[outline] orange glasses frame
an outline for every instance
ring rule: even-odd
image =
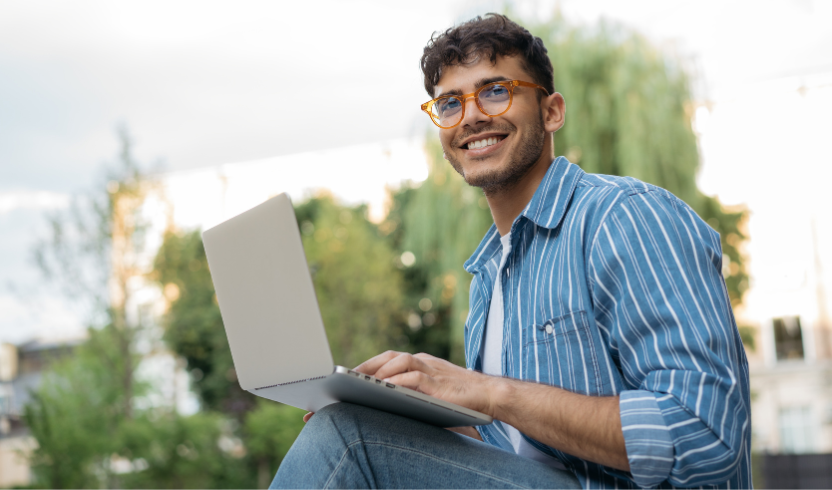
[[[427,113],[436,126],[442,129],[449,129],[457,126],[464,120],[466,103],[468,99],[474,98],[478,108],[483,114],[489,117],[497,117],[507,112],[513,104],[513,91],[515,87],[520,86],[541,89],[548,96],[549,94],[547,89],[539,85],[532,83],[519,80],[507,80],[494,82],[484,85],[474,92],[460,96],[450,95],[439,97],[421,105],[421,110]],[[479,98],[479,93],[485,89],[494,85],[504,85],[509,91],[509,103],[507,108],[499,114],[488,114],[481,105]],[[441,126],[431,111],[432,107],[437,101],[452,98],[461,100],[462,112],[459,122],[450,126]]]

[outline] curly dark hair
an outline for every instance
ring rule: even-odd
[[[521,67],[532,76],[534,82],[544,87],[550,94],[554,94],[553,68],[545,47],[541,39],[532,35],[529,31],[503,15],[490,13],[483,18],[479,16],[460,25],[450,28],[443,33],[435,32],[424,49],[420,64],[424,77],[424,86],[430,97],[434,97],[434,90],[440,79],[444,67],[470,62],[478,56],[486,56],[495,64],[498,56],[521,56]]]

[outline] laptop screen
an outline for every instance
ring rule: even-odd
[[[247,390],[331,374],[334,366],[306,260],[292,204],[286,194],[281,194],[204,232],[203,239],[210,270],[239,382],[242,388]]]

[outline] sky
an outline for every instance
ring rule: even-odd
[[[501,10],[503,2],[460,0],[401,2],[339,0],[307,2],[236,1],[120,2],[92,1],[0,1],[0,341],[18,341],[36,335],[77,330],[83,322],[78,312],[44,281],[30,262],[32,244],[45,234],[45,214],[66,208],[73,196],[101,185],[106,162],[113,161],[117,151],[116,126],[123,123],[133,137],[137,159],[148,168],[173,172],[420,136],[434,130],[417,106],[427,100],[417,62],[431,33],[484,12]],[[820,94],[832,68],[832,1],[669,1],[518,0],[511,3],[519,19],[546,19],[558,8],[569,22],[595,25],[601,18],[639,31],[663,49],[682,59],[695,77],[696,102],[711,109],[698,113],[702,129],[710,119],[709,136],[702,137],[703,159],[700,187],[731,204],[765,199],[759,188],[741,182],[753,162],[742,149],[754,147],[753,158],[764,158],[767,142],[778,137],[797,138],[794,152],[776,150],[780,160],[799,153],[812,164],[802,169],[819,172],[828,155],[817,158],[812,145],[829,123],[816,109],[779,111],[779,106],[805,86]],[[754,133],[734,134],[726,122],[744,118],[754,121]],[[800,130],[811,119],[814,133]]]

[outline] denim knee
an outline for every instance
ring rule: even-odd
[[[359,413],[371,410],[362,406],[344,402],[337,402],[320,409],[313,418],[322,415],[327,418],[337,419],[344,417],[350,417],[355,413]]]
[[[333,436],[335,431],[341,437],[347,445],[354,440],[353,436],[362,432],[357,428],[363,421],[372,420],[372,410],[358,405],[340,402],[329,405],[319,410],[310,420],[305,428],[305,432],[310,432],[309,436],[324,435]]]

